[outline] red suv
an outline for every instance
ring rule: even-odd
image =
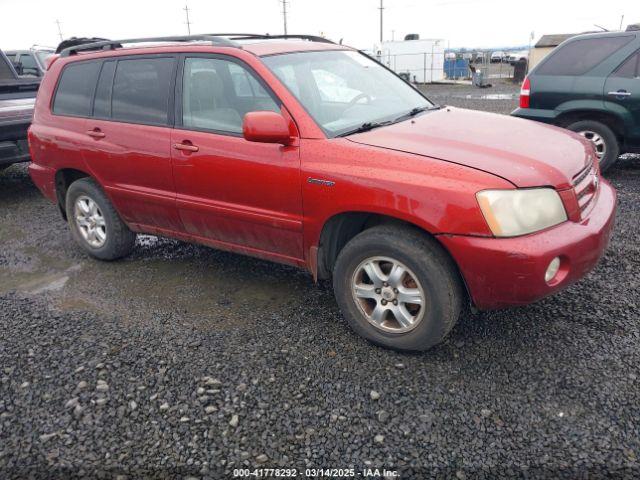
[[[529,303],[564,288],[587,273],[604,253],[613,224],[616,200],[615,190],[601,177],[591,142],[571,132],[521,119],[434,105],[413,87],[380,64],[356,50],[313,37],[263,37],[256,35],[155,38],[153,47],[133,40],[70,47],[51,63],[40,88],[30,133],[31,177],[43,193],[60,208],[77,243],[93,257],[110,261],[130,253],[139,232],[166,236],[306,268],[317,279],[332,278],[337,301],[353,330],[377,344],[403,350],[424,350],[444,339],[468,303],[481,310]]]

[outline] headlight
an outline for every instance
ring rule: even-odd
[[[567,215],[560,197],[554,189],[548,188],[534,188],[530,189],[502,190],[487,190],[476,193],[478,202],[485,218],[493,234],[500,237],[512,237],[538,231],[558,224],[567,220]]]

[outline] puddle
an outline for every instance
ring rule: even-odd
[[[481,94],[479,95],[471,94],[454,96],[457,98],[470,99],[481,100],[514,100],[519,97],[519,94],[513,93],[508,94],[500,93],[493,94]]]
[[[36,295],[51,291],[59,291],[63,289],[69,280],[71,274],[78,271],[83,267],[79,264],[76,264],[61,272],[46,273],[38,272],[24,272],[18,273],[0,272],[0,292],[5,292],[11,290],[15,290],[26,293]]]
[[[114,314],[129,322],[150,321],[166,312],[179,313],[184,320],[204,329],[243,324],[260,313],[263,318],[282,311],[285,304],[298,303],[315,287],[310,276],[300,270],[251,258],[145,235],[138,239],[137,251],[131,257],[112,262],[103,262],[89,258],[74,263],[66,256],[43,252],[41,248],[12,242],[12,252],[24,261],[0,263],[0,294],[13,290],[32,295],[47,295],[55,306],[63,310],[86,311]]]

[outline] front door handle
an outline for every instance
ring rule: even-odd
[[[199,151],[199,147],[194,145],[190,143],[175,143],[173,146],[174,149],[187,152],[197,152]]]
[[[625,90],[620,90],[616,91],[612,91],[608,92],[608,95],[615,96],[623,97],[627,97],[632,95],[632,93]]]
[[[86,132],[87,135],[91,137],[96,139],[100,139],[105,138],[106,134],[101,131],[100,129],[96,128],[97,129],[90,130]]]

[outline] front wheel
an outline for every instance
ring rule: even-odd
[[[616,162],[620,153],[620,148],[618,140],[614,132],[606,124],[591,120],[585,120],[571,124],[566,128],[581,135],[590,141],[594,146],[601,171],[605,172]]]
[[[341,251],[336,262],[333,277],[334,290],[337,301],[349,325],[361,336],[379,345],[398,350],[422,351],[426,350],[442,341],[456,323],[461,313],[464,300],[464,291],[456,268],[449,256],[435,240],[410,227],[392,226],[378,226],[364,231],[352,239]]]

